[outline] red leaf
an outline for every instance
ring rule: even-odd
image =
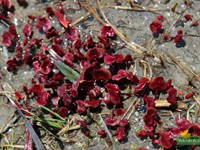
[[[99,105],[101,101],[99,100],[84,100],[84,106],[87,107],[97,108]]]
[[[125,128],[123,127],[118,127],[114,135],[118,140],[123,140],[126,135]]]
[[[188,99],[192,97],[195,93],[193,91],[192,93],[188,93],[185,97],[185,99]]]
[[[102,48],[95,47],[93,48],[88,50],[87,55],[88,60],[92,61],[90,60],[96,60],[102,58],[104,54],[104,49]]]
[[[114,114],[117,116],[122,116],[125,112],[123,108],[119,108],[115,110],[114,109]]]
[[[156,90],[163,91],[167,89],[167,83],[165,82],[163,77],[161,76],[154,76],[150,82],[149,84],[149,88],[152,90]]]
[[[62,108],[59,108],[58,112],[57,112],[60,116],[64,118],[64,116],[65,118],[68,113],[68,108],[64,107],[60,107]]]
[[[115,34],[115,33],[112,27],[110,26],[104,26],[106,25],[102,26],[102,28],[100,30],[100,37],[105,38],[109,37],[113,37]]]
[[[101,130],[98,132],[96,133],[101,136],[106,135],[106,134],[105,130]]]
[[[36,23],[36,28],[41,29],[45,32],[47,32],[52,26],[51,20],[47,17],[38,17]]]
[[[151,31],[155,34],[155,33],[159,32],[159,31],[162,27],[162,23],[156,20],[155,20],[149,25],[151,26],[149,26]]]
[[[15,36],[9,32],[5,31],[4,31],[1,37],[1,40],[4,45],[8,47],[9,46],[12,44],[12,38]]]
[[[119,118],[111,118],[109,115],[107,118],[106,117],[104,121],[106,125],[115,126],[119,124],[120,120]]]
[[[177,104],[176,98],[177,92],[177,90],[175,88],[171,88],[167,90],[168,96],[167,97],[167,101],[172,104],[175,105],[173,104]]]
[[[26,35],[24,36],[28,36],[26,37],[30,36],[32,31],[31,28],[30,24],[27,22],[23,29],[23,31],[22,32]]]
[[[65,28],[68,28],[69,24],[69,22],[67,22],[64,16],[60,11],[56,10],[55,12],[54,10],[54,13],[56,17]]]
[[[103,67],[99,68],[101,69],[94,69],[93,72],[93,78],[96,80],[107,80],[111,79],[111,75],[110,71],[106,69]]]

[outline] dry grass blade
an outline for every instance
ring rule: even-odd
[[[186,70],[190,73],[199,81],[200,81],[200,76],[197,74],[190,68],[182,63],[173,56],[166,51],[163,52],[178,66],[187,74],[188,74],[186,71]]]
[[[101,6],[104,8],[110,8],[123,10],[134,11],[146,11],[154,13],[157,13],[154,11],[160,11],[157,9],[153,8],[149,8],[140,6],[134,7],[119,6]]]
[[[200,101],[195,97],[197,96],[193,96],[193,98],[200,106]]]
[[[71,127],[67,126],[62,129],[62,130],[57,133],[58,136],[64,134],[69,131],[80,129],[81,126],[80,125],[76,125]]]
[[[131,42],[128,42],[128,41],[123,34],[116,29],[110,22],[107,18],[103,11],[101,5],[100,7],[100,3],[99,0],[97,0],[97,2],[100,12],[107,24],[113,28],[117,36],[119,36],[131,50],[139,54],[143,54],[143,51],[147,51],[147,49],[133,42],[129,43]]]

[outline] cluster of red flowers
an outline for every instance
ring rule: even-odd
[[[152,21],[150,25],[149,26],[149,27],[152,32],[154,36],[154,37],[158,37],[160,33],[161,34],[165,35],[164,36],[164,41],[171,41],[173,40],[176,45],[176,47],[183,47],[185,46],[185,42],[182,38],[183,36],[183,32],[182,30],[178,30],[176,35],[174,37],[169,35],[165,34],[165,31],[163,27],[163,23],[165,19],[162,15],[158,15],[157,18],[157,20]],[[192,21],[193,19],[191,15],[189,14],[185,14],[184,16],[185,22]],[[191,23],[191,27],[194,27],[199,25],[198,21],[194,21]],[[186,3],[185,5],[187,5]]]
[[[115,36],[114,30],[109,26],[103,26],[100,30],[100,35],[96,41],[89,35],[86,40],[81,40],[77,29],[70,26],[71,20],[66,20],[64,11],[61,4],[58,4],[56,11],[50,7],[45,8],[48,16],[40,17],[30,16],[22,31],[24,39],[18,38],[14,27],[11,23],[8,31],[4,31],[2,38],[3,44],[8,47],[13,46],[15,50],[15,54],[12,59],[7,61],[7,67],[8,71],[13,72],[17,71],[18,67],[24,64],[29,64],[32,68],[34,72],[34,77],[32,80],[32,85],[29,87],[24,86],[24,91],[26,94],[27,99],[34,99],[40,105],[44,105],[59,114],[60,116],[65,117],[71,114],[78,113],[85,116],[88,112],[101,112],[102,107],[105,106],[112,109],[112,114],[105,116],[104,121],[110,131],[118,140],[122,140],[127,136],[129,123],[128,119],[120,119],[125,112],[122,103],[127,95],[141,97],[143,98],[145,104],[146,110],[144,117],[145,130],[141,130],[137,135],[151,138],[153,144],[159,144],[166,148],[171,148],[175,144],[171,135],[183,130],[182,124],[188,124],[177,121],[178,128],[165,132],[155,133],[156,125],[161,124],[155,106],[155,101],[162,94],[167,94],[166,99],[172,106],[176,106],[177,102],[177,91],[172,85],[170,80],[166,82],[162,76],[155,76],[150,80],[144,77],[138,79],[129,69],[133,61],[132,55],[116,54],[114,49],[112,49],[112,40]],[[150,27],[153,33],[163,33],[161,21],[164,20],[162,16],[158,16],[158,21],[153,21]],[[32,36],[34,29],[40,30],[51,43],[47,46],[41,42],[45,39],[33,38]],[[59,35],[59,31],[52,25],[51,18],[56,17],[65,30],[65,37]],[[89,126],[85,120],[77,120],[76,123],[80,125],[85,135],[89,137],[90,133]],[[199,124],[190,124],[188,127],[191,133],[195,135],[199,135]],[[129,93],[122,93],[121,91],[125,90],[128,86],[134,90]],[[17,91],[15,94],[18,100],[22,99],[25,97]],[[100,130],[97,135],[106,136],[105,130]],[[69,42],[65,48],[63,42],[66,38]],[[177,36],[182,39],[182,32],[178,32]],[[60,68],[55,62],[63,64]],[[9,8],[7,3],[0,1]],[[174,42],[179,38],[174,37]],[[72,71],[67,70],[68,66]],[[69,74],[66,75],[63,70]],[[186,97],[191,97],[191,94]],[[62,66],[67,66],[66,68]]]

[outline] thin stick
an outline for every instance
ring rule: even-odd
[[[118,148],[115,141],[114,140],[111,133],[110,132],[107,127],[100,113],[99,115],[100,119],[109,137],[113,145],[113,149],[116,150],[118,150]]]

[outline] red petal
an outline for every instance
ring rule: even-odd
[[[185,97],[185,99],[188,99],[192,97],[195,93],[193,91],[192,93],[188,93]]]
[[[111,118],[109,115],[107,118],[106,117],[104,121],[106,125],[115,126],[119,124],[120,120],[119,118]]]
[[[49,18],[47,17],[38,17],[36,24],[36,28],[41,29],[45,32],[47,32],[52,26],[52,24]]]
[[[54,13],[56,17],[65,28],[68,28],[69,24],[64,17],[64,16],[60,11],[56,10],[55,12],[54,10]]]
[[[64,118],[64,116],[65,118],[68,113],[68,109],[65,107],[61,107],[58,111],[57,113],[62,117]]]
[[[79,34],[77,29],[75,28],[69,28],[66,33],[66,36],[65,34],[66,39],[73,41],[74,41],[78,38]]]
[[[97,108],[99,105],[101,101],[99,100],[84,100],[84,106],[87,107]]]
[[[125,128],[123,127],[118,127],[114,135],[118,140],[123,140],[126,135],[125,130]]]
[[[127,78],[128,77],[128,73],[124,70],[118,70],[117,75],[114,75],[112,78],[112,80],[117,81],[121,80],[119,79]]]
[[[97,134],[101,136],[106,135],[106,134],[105,130],[100,130]]]
[[[119,108],[115,110],[114,109],[114,114],[117,116],[122,116],[125,112],[123,108]]]
[[[165,82],[163,77],[161,76],[154,76],[149,84],[149,88],[152,90],[156,90],[163,91],[167,89],[167,83]]]
[[[89,49],[87,55],[88,60],[91,60],[89,61],[99,59],[103,57],[104,53],[104,49],[102,48],[94,47],[93,49]]]
[[[31,32],[31,27],[29,23],[25,23],[27,24],[25,25],[22,32],[26,35],[24,36],[28,36],[26,37],[30,36],[32,31]]]
[[[6,46],[8,47],[9,46],[12,44],[12,38],[14,37],[10,32],[4,31],[1,37],[2,43]]]
[[[127,123],[129,123],[127,119],[124,119],[119,122],[119,126],[124,127],[127,125],[129,124]]]
[[[105,86],[105,88],[108,93],[113,92],[117,93],[117,91],[118,93],[120,89],[118,85],[117,84],[107,83]]]
[[[150,24],[149,28],[150,26],[150,29],[154,34],[158,32],[158,30],[162,28],[162,23],[156,20],[155,20]]]
[[[103,67],[99,68],[101,69],[94,69],[93,72],[93,78],[96,80],[107,80],[111,79],[111,75],[110,71],[106,69]]]
[[[176,104],[177,103],[176,99],[177,91],[175,88],[171,88],[167,90],[168,96],[167,97],[167,101],[172,104]]]
[[[112,27],[110,26],[104,26],[106,25],[102,26],[102,28],[100,30],[100,37],[105,38],[109,37],[113,37],[115,34],[115,33]]]

